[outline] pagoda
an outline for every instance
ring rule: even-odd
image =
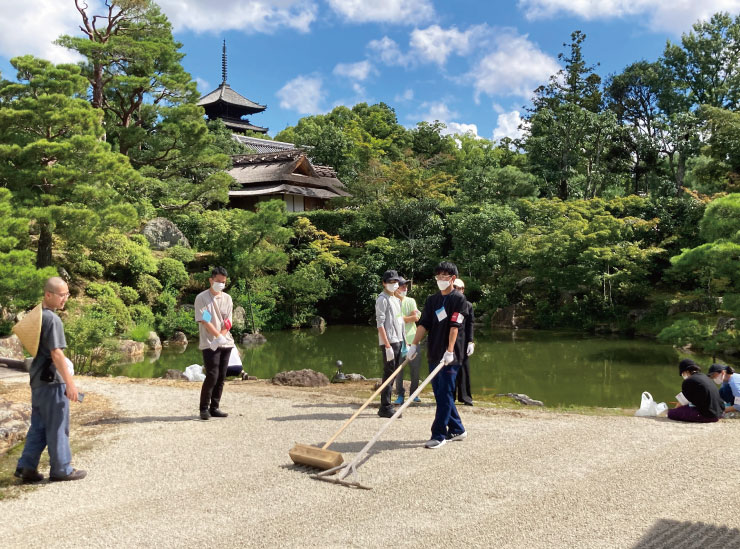
[[[229,130],[239,132],[252,131],[267,134],[268,128],[252,125],[244,116],[264,111],[266,106],[258,104],[244,97],[232,89],[227,82],[227,67],[226,44],[224,39],[222,58],[222,83],[218,88],[200,98],[198,105],[203,107],[209,120],[221,119]]]

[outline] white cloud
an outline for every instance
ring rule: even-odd
[[[367,79],[369,75],[375,72],[373,65],[367,60],[355,63],[340,63],[336,65],[333,71],[335,75],[349,78],[361,82]]]
[[[379,40],[373,40],[368,43],[368,47],[380,60],[383,63],[390,66],[406,66],[410,63],[410,59],[408,55],[402,53],[397,43],[389,37],[385,36]]]
[[[520,127],[522,123],[522,119],[519,111],[515,110],[514,111],[499,114],[497,118],[497,125],[493,132],[493,140],[497,141],[505,137],[509,137],[513,139],[517,139],[522,137],[524,132]]]
[[[524,35],[518,35],[510,30],[496,34],[492,51],[483,57],[473,69],[466,75],[465,80],[471,81],[475,91],[475,98],[478,102],[480,94],[518,96],[529,99],[536,87],[547,82],[550,76],[557,73],[561,68],[555,58],[543,52]]]
[[[402,94],[398,94],[393,98],[396,103],[404,102],[408,102],[414,99],[414,90],[409,88],[405,90]]]
[[[21,55],[30,54],[46,59],[55,63],[75,62],[81,58],[76,53],[51,43],[63,34],[79,34],[78,26],[82,23],[81,17],[71,2],[60,2],[56,0],[26,0],[22,2],[16,2],[9,0],[0,0],[0,12],[4,14],[0,19],[0,55],[10,58]]]
[[[413,53],[421,62],[432,62],[441,66],[444,65],[449,55],[453,53],[462,56],[467,55],[487,31],[487,27],[483,25],[470,27],[467,31],[460,31],[455,26],[445,30],[438,25],[433,25],[425,29],[414,29],[411,34],[410,45]]]
[[[441,101],[435,102],[423,102],[419,107],[424,110],[421,114],[409,115],[408,118],[415,121],[422,121],[431,122],[438,121],[446,124],[446,129],[441,132],[445,135],[472,133],[475,137],[479,137],[476,124],[467,124],[452,120],[459,117],[459,113],[450,109],[447,104]]]
[[[312,23],[316,20],[318,8],[314,1],[298,0],[220,0],[215,4],[198,0],[156,0],[159,6],[172,23],[175,30],[191,30],[197,33],[206,32],[220,33],[229,30],[237,30],[248,34],[257,33],[271,33],[281,28],[289,28],[299,32],[308,32]]]
[[[689,31],[692,24],[699,20],[705,20],[718,11],[727,11],[734,14],[740,11],[740,0],[650,0],[519,0],[519,5],[529,20],[547,18],[562,14],[574,15],[587,20],[635,16],[640,16],[641,23],[656,31],[670,31],[678,34]]]
[[[280,101],[280,105],[282,108],[296,111],[300,114],[316,114],[322,112],[320,105],[326,94],[322,87],[323,83],[321,77],[317,76],[298,76],[285,84],[276,94]]]
[[[197,85],[197,88],[201,94],[207,93],[213,90],[210,83],[206,80],[196,76],[195,81]]]
[[[412,25],[431,20],[436,16],[431,0],[327,0],[330,7],[347,21],[358,23],[379,22]]]

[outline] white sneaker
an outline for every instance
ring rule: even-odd
[[[431,439],[425,443],[425,448],[433,449],[437,449],[446,444],[447,440],[445,439],[441,440]]]
[[[449,435],[448,440],[451,441],[459,441],[463,440],[468,437],[467,431],[462,431],[464,432]]]

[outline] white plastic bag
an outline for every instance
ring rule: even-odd
[[[641,404],[639,409],[635,413],[636,416],[641,417],[654,417],[664,412],[668,409],[667,405],[663,402],[659,403],[655,402],[652,396],[649,392],[643,392],[641,398]]]
[[[231,350],[228,366],[243,366],[243,364],[238,350],[235,345]]]
[[[184,374],[188,379],[190,381],[195,381],[200,382],[204,381],[206,376],[203,373],[203,369],[201,365],[196,364],[192,364],[185,369]]]

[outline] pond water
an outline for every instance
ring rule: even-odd
[[[677,373],[678,353],[673,347],[644,339],[608,338],[569,333],[520,330],[515,332],[476,330],[476,351],[471,358],[471,381],[473,396],[512,392],[525,393],[549,406],[570,405],[613,407],[638,407],[642,391],[649,391],[657,401],[673,401],[680,390],[680,378]],[[382,369],[377,342],[377,332],[373,327],[353,326],[329,326],[323,334],[313,330],[302,330],[265,333],[268,343],[255,347],[242,347],[244,367],[249,374],[262,378],[270,378],[280,371],[308,368],[325,373],[330,379],[336,371],[335,361],[342,360],[344,373],[358,373],[368,377],[381,377]],[[158,358],[150,357],[141,362],[117,367],[113,374],[133,377],[161,377],[169,368],[183,370],[190,364],[202,364],[202,355],[193,341],[183,353],[165,349]],[[422,379],[426,374],[426,356],[422,354]],[[694,358],[701,364],[707,365],[712,361],[705,357]]]

